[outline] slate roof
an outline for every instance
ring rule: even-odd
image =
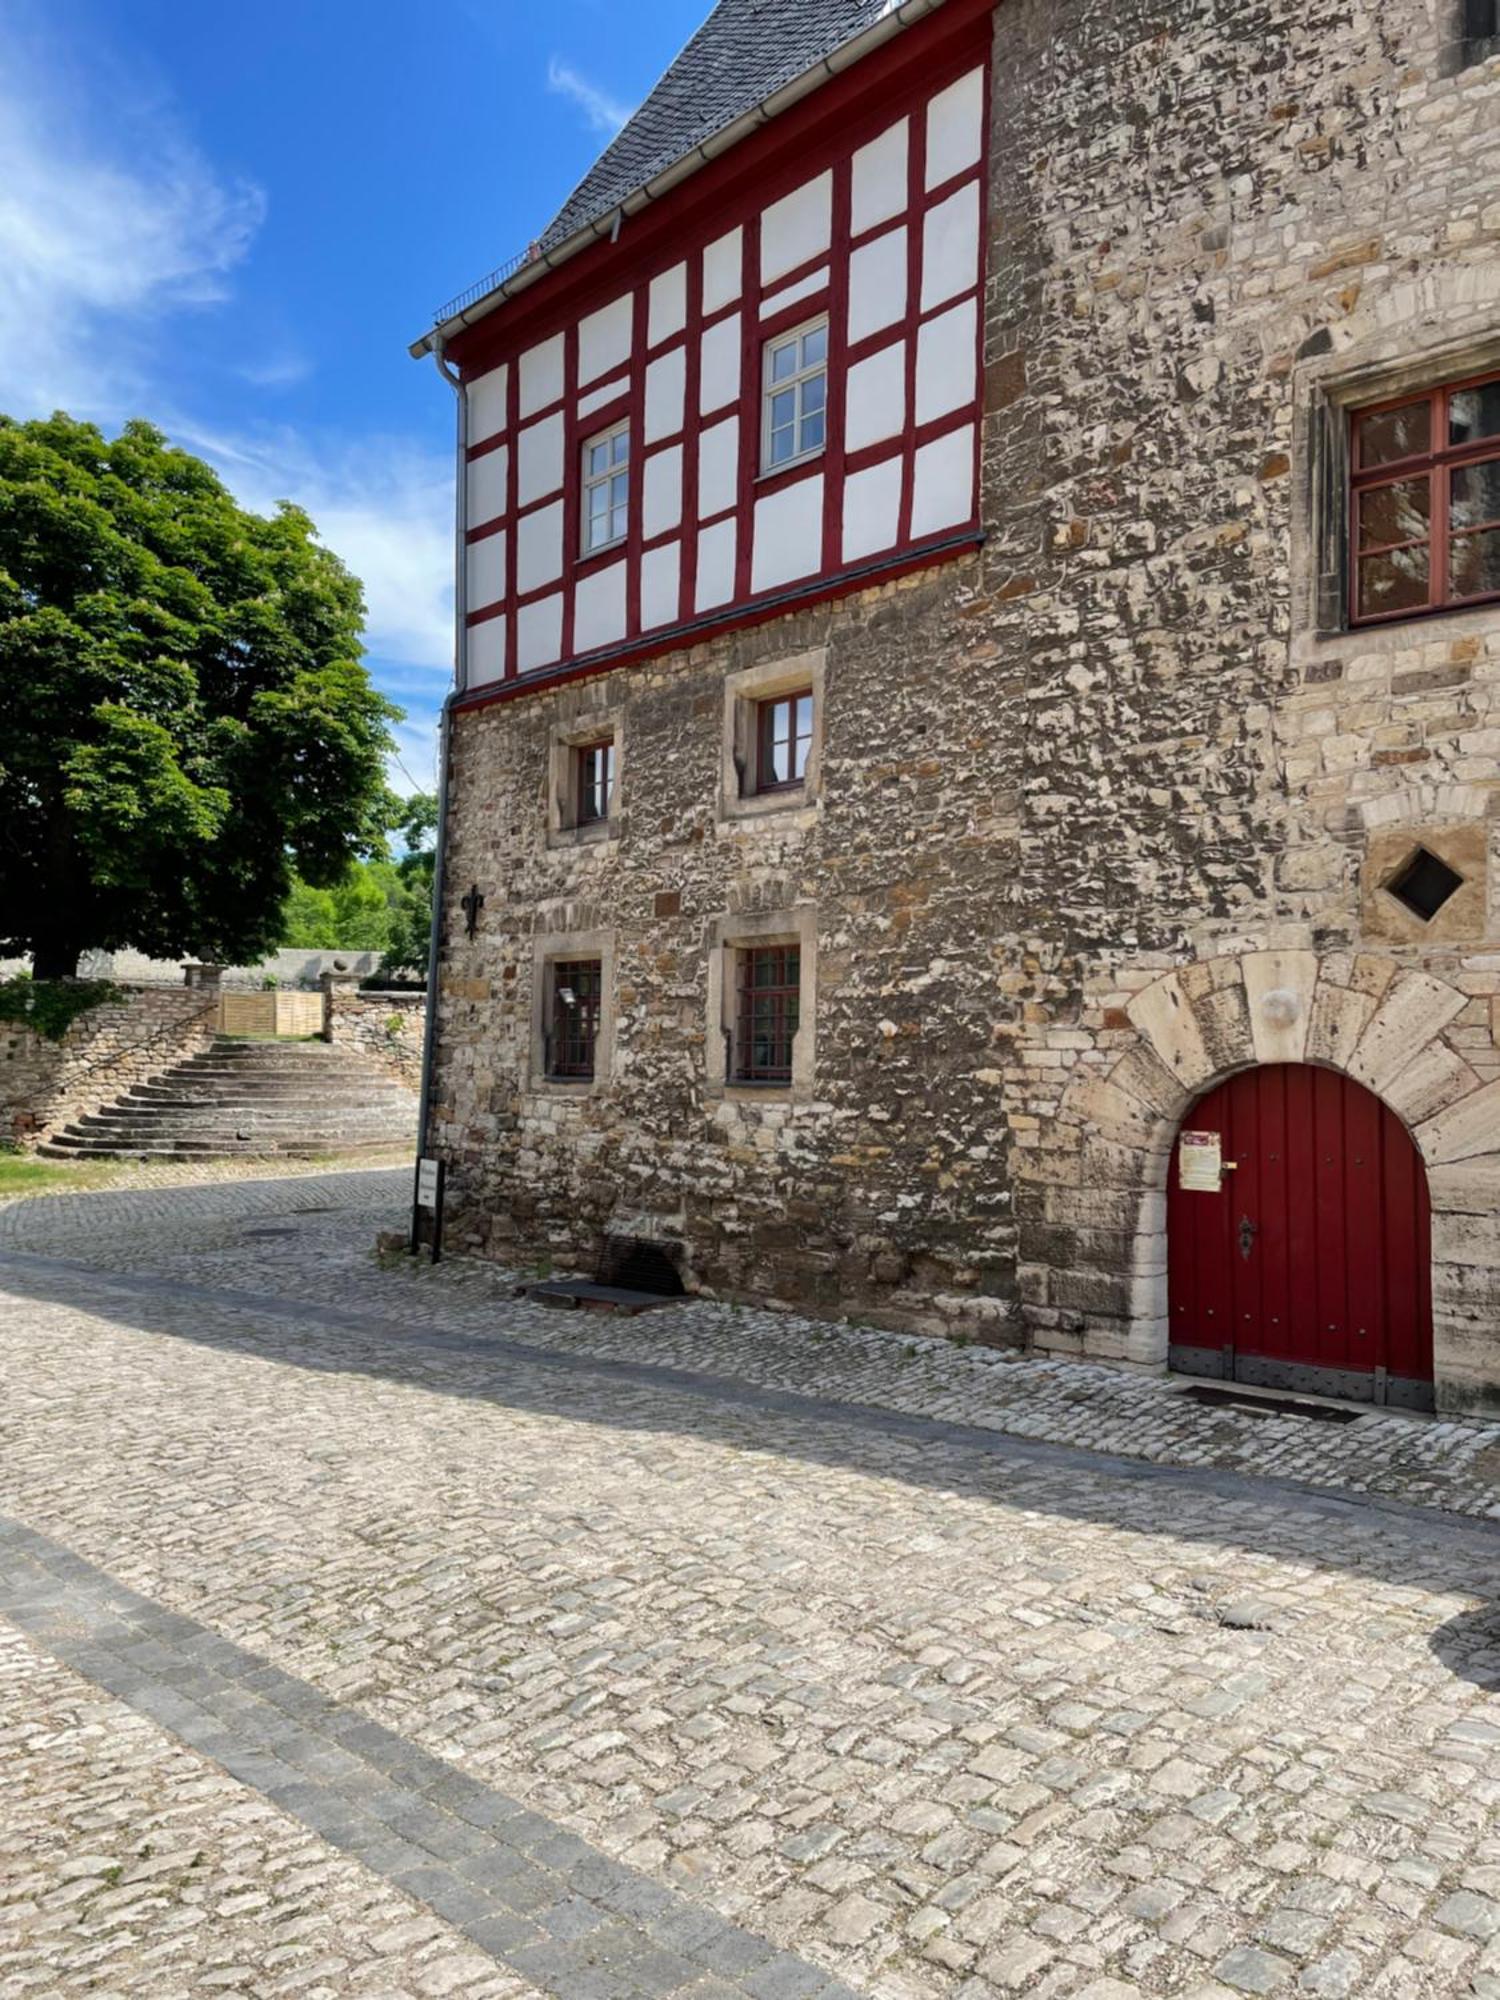
[[[561,209],[542,237],[542,248],[550,248],[609,213],[631,193],[890,11],[892,0],[719,0],[719,4]]]

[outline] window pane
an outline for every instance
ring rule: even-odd
[[[628,474],[624,473],[617,473],[610,482],[610,490],[613,504],[618,507],[626,503],[629,491]]]
[[[810,330],[802,337],[802,367],[818,366],[826,359],[827,349],[827,325],[821,325]]]
[[[1500,379],[1452,394],[1449,400],[1449,442],[1453,445],[1468,443],[1482,438],[1500,435]]]
[[[772,349],[770,373],[773,381],[784,381],[796,373],[796,363],[797,351],[795,342],[791,342]]]
[[[1366,416],[1358,420],[1359,464],[1364,467],[1392,462],[1431,449],[1431,405],[1427,399],[1397,408]]]
[[[821,447],[824,442],[824,413],[820,410],[804,418],[801,433],[801,450],[808,451]]]
[[[589,469],[590,475],[598,475],[608,468],[608,446],[602,443],[591,445],[588,452]]]
[[[1500,458],[1453,470],[1451,477],[1451,520],[1454,528],[1466,528],[1500,520]]]
[[[612,442],[612,454],[613,462],[617,465],[622,463],[628,458],[629,443],[628,432],[622,431],[616,435]]]
[[[794,421],[796,410],[796,393],[792,389],[774,394],[771,400],[771,421],[773,428],[790,427]]]
[[[1429,568],[1429,550],[1426,544],[1363,558],[1359,561],[1358,610],[1362,617],[1424,608],[1430,601]]]
[[[1500,529],[1489,529],[1474,534],[1455,536],[1451,544],[1450,563],[1450,594],[1454,597],[1467,597],[1500,592]]]
[[[820,411],[824,408],[826,399],[826,376],[821,373],[807,380],[802,386],[802,399],[804,411]]]
[[[1422,539],[1429,534],[1431,498],[1430,480],[1425,476],[1367,490],[1360,494],[1360,549],[1373,549],[1397,543]]]

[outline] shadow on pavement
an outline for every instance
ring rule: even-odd
[[[722,1376],[531,1345],[520,1336],[462,1333],[309,1301],[107,1271],[25,1253],[0,1253],[0,1285],[13,1297],[63,1305],[143,1332],[321,1373],[364,1375],[537,1416],[749,1450],[991,1502],[1011,1515],[1033,1512],[1129,1534],[1165,1536],[1371,1578],[1381,1584],[1478,1601],[1424,1636],[1442,1666],[1480,1688],[1500,1692],[1500,1524],[1267,1477],[1109,1456],[871,1405],[832,1402]]]

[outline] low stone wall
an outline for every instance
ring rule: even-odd
[[[0,1144],[37,1145],[74,1120],[102,1109],[134,1085],[156,1077],[212,1040],[217,1020],[218,993],[205,988],[131,989],[78,1017],[56,1043],[28,1028],[8,1023],[0,1024]]]
[[[361,991],[344,984],[331,984],[327,993],[325,1012],[325,1039],[352,1048],[415,1091],[419,1089],[426,1016],[426,996],[422,993]]]

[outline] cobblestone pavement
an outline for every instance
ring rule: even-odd
[[[1097,1369],[1064,1370],[699,1304],[619,1325],[513,1303],[492,1273],[376,1271],[367,1244],[407,1195],[404,1173],[56,1199],[0,1211],[0,1758],[0,1994],[557,1994],[562,2000],[854,1994],[888,2000],[1226,2000],[1244,1994],[1500,1999],[1500,1536],[1484,1468],[1494,1431],[1375,1415],[1343,1428],[1194,1408],[1164,1385]],[[1333,1455],[1342,1491],[1296,1486]]]

